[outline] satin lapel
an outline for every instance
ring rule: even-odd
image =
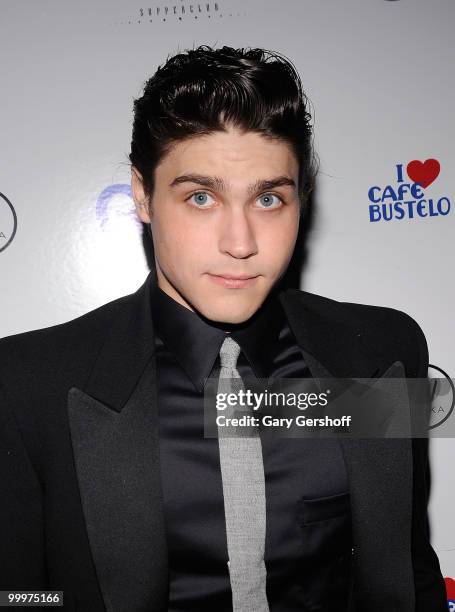
[[[349,479],[354,546],[354,610],[374,612],[383,612],[393,601],[400,612],[410,612],[414,610],[414,586],[411,553],[412,495],[412,455],[411,440],[405,438],[340,439]],[[397,371],[371,348],[364,346],[361,341],[361,335],[344,324],[306,308],[302,292],[289,290],[279,296],[290,326],[303,353],[309,368],[315,378],[387,378]],[[399,401],[406,401],[402,396]]]
[[[166,609],[167,581],[166,549],[161,505],[157,423],[154,403],[154,383],[155,369],[152,362],[144,372],[135,391],[120,414],[76,387],[71,388],[68,395],[68,412],[76,469],[89,540],[106,608],[109,612],[135,612],[162,609]]]
[[[68,392],[68,413],[75,464],[88,536],[102,594],[107,612],[141,612],[167,610],[168,568],[162,504],[159,462],[158,427],[156,391],[156,368],[153,332],[151,322],[149,289],[153,279],[149,276],[143,286],[120,304],[108,336],[84,389],[73,386]]]

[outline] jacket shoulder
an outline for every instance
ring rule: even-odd
[[[293,294],[299,299],[305,308],[330,318],[334,318],[349,325],[354,325],[361,322],[372,327],[377,327],[386,322],[392,325],[398,325],[410,328],[414,331],[419,331],[423,333],[419,324],[407,313],[398,309],[386,306],[343,301],[339,301],[335,299],[306,291],[295,289],[289,289],[286,291]]]
[[[114,321],[121,311],[127,309],[131,294],[116,299],[66,322],[43,328],[19,333],[4,337],[0,339],[0,386],[7,381],[13,381],[39,379],[43,382],[51,376],[57,379],[65,372],[74,372],[78,369],[83,370],[94,361]]]
[[[427,340],[421,327],[415,319],[407,313],[398,309],[386,306],[343,301],[309,292],[295,289],[288,289],[304,308],[329,322],[334,321],[350,329],[353,334],[362,338],[362,343],[375,353],[380,353],[386,356],[392,355],[402,360],[406,365],[410,376],[417,376],[426,377],[428,368],[429,357]]]

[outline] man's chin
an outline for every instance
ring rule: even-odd
[[[235,303],[235,302],[240,300],[226,299],[220,304],[214,304],[208,308],[206,303],[202,309],[197,311],[205,318],[215,323],[226,324],[240,324],[250,319],[257,310],[261,302],[256,300],[247,300],[245,304]]]

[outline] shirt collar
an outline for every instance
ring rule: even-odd
[[[273,368],[273,361],[279,345],[278,341],[280,332],[287,321],[276,292],[272,289],[263,304],[249,320],[239,324],[229,324],[213,322],[182,305],[172,298],[155,283],[152,287],[152,311],[153,323],[157,333],[185,371],[199,391],[203,391],[205,381],[209,376],[227,333],[230,333],[240,346],[257,378],[266,378],[270,376]]]

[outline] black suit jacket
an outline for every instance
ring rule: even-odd
[[[167,609],[168,567],[161,497],[157,432],[155,344],[150,305],[150,287],[157,280],[153,272],[135,293],[116,300],[67,323],[0,339],[0,543],[0,589],[63,589],[66,610],[129,612],[161,611]],[[357,611],[442,612],[447,609],[444,585],[437,558],[429,542],[427,511],[429,480],[427,439],[394,439],[341,440],[349,478],[354,546],[351,609]],[[396,360],[403,363],[408,377],[426,377],[428,362],[426,339],[416,322],[406,314],[393,309],[340,302],[290,288],[279,295],[292,330],[314,376],[381,377]]]

